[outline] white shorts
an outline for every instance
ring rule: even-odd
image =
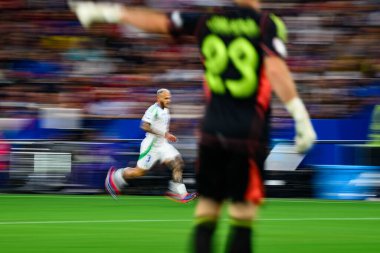
[[[160,142],[161,143],[156,143],[149,138],[145,138],[142,142],[140,146],[140,154],[139,158],[137,162],[137,166],[145,170],[149,170],[157,161],[164,162],[169,160],[173,160],[175,157],[180,155],[177,149],[166,141]]]

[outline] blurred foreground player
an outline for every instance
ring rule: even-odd
[[[129,7],[116,4],[86,2],[72,6],[83,26],[88,27],[96,22],[119,23],[130,24],[148,32],[165,33],[177,36],[184,34],[196,36],[204,64],[206,82],[211,94],[207,106],[202,126],[202,132],[199,148],[199,163],[197,174],[198,192],[200,196],[195,212],[196,222],[193,241],[194,252],[212,252],[212,240],[223,202],[230,199],[228,212],[231,220],[231,225],[226,252],[252,252],[252,233],[251,224],[256,215],[257,209],[263,198],[263,186],[262,181],[264,162],[267,156],[271,91],[271,87],[283,103],[295,121],[295,147],[298,152],[306,152],[313,146],[316,136],[307,111],[297,92],[295,84],[285,61],[286,53],[286,28],[281,19],[272,14],[260,12],[260,2],[256,0],[235,0],[235,5],[200,13],[184,13],[176,11],[167,14],[150,9]]]

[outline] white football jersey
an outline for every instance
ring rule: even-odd
[[[143,121],[151,124],[151,127],[158,130],[163,132],[167,132],[169,130],[170,116],[168,108],[166,108],[162,109],[157,103],[155,103],[148,108],[142,118],[142,122]],[[146,133],[146,137],[149,138],[157,138],[161,140],[165,140],[165,138],[161,136],[157,137],[159,136],[150,133]]]

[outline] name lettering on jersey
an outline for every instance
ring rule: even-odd
[[[217,34],[226,35],[241,36],[256,37],[259,35],[260,31],[259,27],[254,20],[250,19],[244,19],[240,18],[236,19],[229,19],[225,17],[221,16],[214,16],[207,21],[207,26],[213,33]]]

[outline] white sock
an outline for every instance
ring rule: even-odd
[[[186,187],[183,183],[178,183],[172,181],[172,180],[170,181],[169,182],[169,190],[173,192],[182,196],[184,196],[188,193]]]
[[[123,174],[124,170],[128,168],[127,166],[127,168],[123,168],[117,169],[115,173],[114,174],[114,181],[117,187],[120,189],[128,185],[126,181],[123,177]]]

